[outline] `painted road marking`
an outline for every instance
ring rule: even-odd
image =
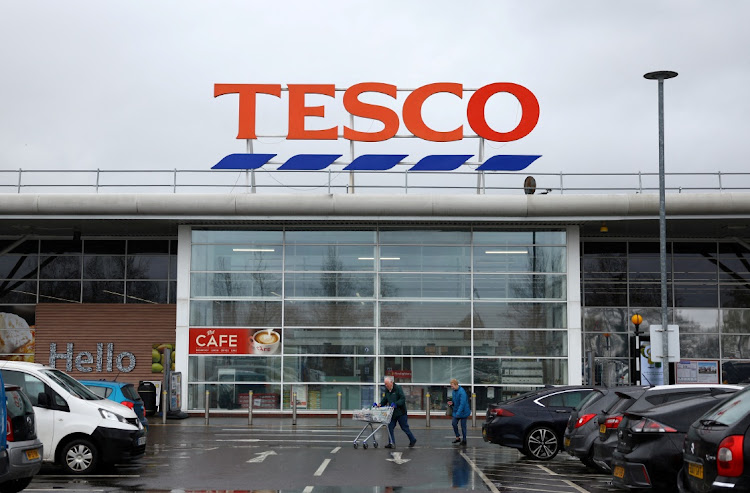
[[[334,454],[338,452],[341,448],[342,447],[338,447],[334,448],[331,452],[331,454]]]
[[[313,491],[314,487],[312,486],[307,486],[303,489],[303,493],[311,493]]]
[[[499,490],[495,486],[485,475],[474,463],[463,451],[459,453],[467,462],[478,476],[479,476],[491,492],[495,493],[499,493]]]
[[[566,479],[562,479],[562,481],[566,483],[569,486],[575,489],[581,493],[590,493],[585,489],[579,486],[571,481]],[[543,466],[536,464],[538,465],[536,466],[545,471],[549,474],[553,476],[559,476],[558,474]]]
[[[410,461],[412,459],[402,459],[402,452],[391,452],[392,457],[391,459],[387,459],[385,460],[390,461],[400,465]]]
[[[277,455],[275,451],[263,451],[265,452],[256,453],[257,457],[253,458],[245,462],[250,463],[262,463],[268,456],[273,455]]]
[[[319,468],[318,468],[314,474],[314,476],[321,476],[329,463],[330,463],[331,459],[325,459]]]

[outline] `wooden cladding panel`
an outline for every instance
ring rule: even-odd
[[[176,305],[132,304],[38,304],[36,308],[36,329],[35,362],[50,365],[50,344],[57,343],[56,354],[66,354],[68,343],[73,343],[72,369],[69,373],[76,379],[111,380],[117,377],[117,381],[132,383],[137,387],[140,380],[161,380],[164,375],[152,372],[152,344],[175,343],[176,333]],[[121,352],[131,352],[135,357],[135,367],[131,372],[118,374],[116,359]],[[89,372],[81,372],[76,369],[76,357],[82,352],[90,352],[95,362],[83,366],[93,369]],[[97,371],[97,343],[103,344],[101,371]],[[108,344],[112,344],[112,359],[111,372],[107,367],[107,354]],[[54,367],[66,371],[67,359],[56,359]],[[130,363],[129,357],[123,357],[122,366],[127,368]]]

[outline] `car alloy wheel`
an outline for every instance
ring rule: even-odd
[[[525,443],[525,450],[531,458],[541,460],[549,460],[555,457],[559,450],[559,442],[558,438],[552,429],[543,426],[532,429],[527,436]]]
[[[62,452],[62,464],[67,471],[73,474],[90,474],[96,468],[98,456],[97,450],[92,443],[84,439],[77,439],[68,443],[64,448]]]

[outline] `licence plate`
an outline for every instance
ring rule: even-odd
[[[625,472],[624,467],[620,466],[617,466],[614,468],[613,475],[618,478],[623,478]]]
[[[690,463],[689,461],[688,466],[688,474],[695,477],[699,479],[703,479],[703,466],[700,464]]]
[[[606,426],[605,424],[601,424],[599,428],[599,432],[602,434],[605,434],[606,432]]]
[[[145,445],[147,440],[146,436],[142,436],[137,439],[137,444],[138,446]]]
[[[36,449],[32,449],[34,450],[27,450],[25,451],[27,459],[30,460],[35,460],[40,458],[40,455],[38,450]]]
[[[565,447],[569,447],[571,442],[571,439],[569,438],[565,438],[564,443],[564,445]]]

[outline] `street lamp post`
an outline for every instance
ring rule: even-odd
[[[631,321],[634,325],[635,329],[634,333],[633,362],[632,360],[633,376],[632,381],[633,385],[641,385],[640,352],[640,335],[639,328],[644,319],[640,314],[636,313],[631,317]]]
[[[666,225],[665,202],[665,178],[664,155],[664,93],[663,89],[664,80],[676,77],[678,73],[671,71],[657,71],[644,74],[644,78],[658,81],[658,108],[659,142],[659,217],[660,251],[661,291],[661,321],[662,327],[664,384],[669,384],[668,339],[667,281],[666,268]]]

